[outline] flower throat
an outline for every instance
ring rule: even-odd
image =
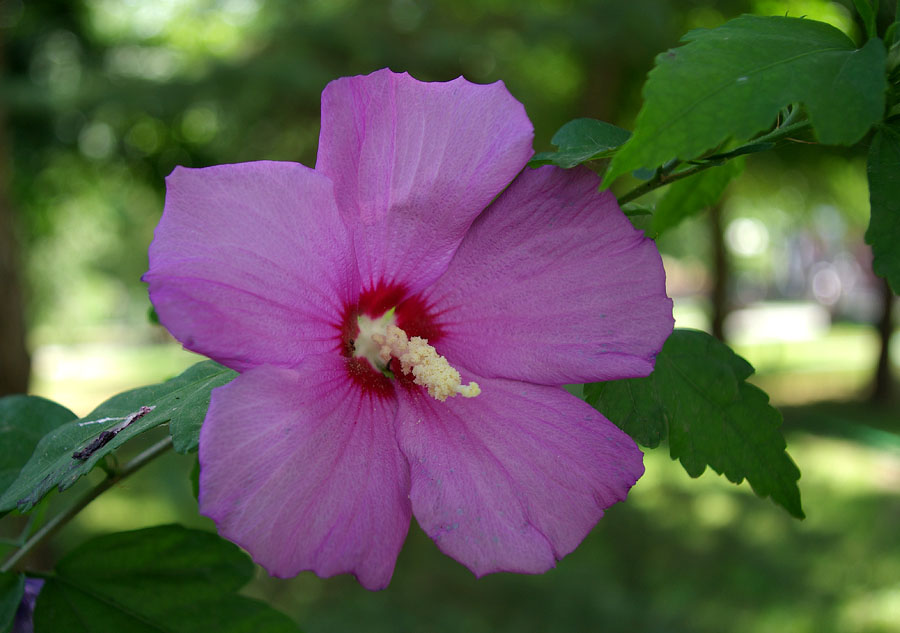
[[[412,376],[414,383],[426,388],[429,394],[440,402],[458,394],[468,398],[478,396],[481,391],[477,382],[471,382],[467,385],[462,385],[459,372],[423,338],[418,336],[409,337],[405,331],[396,325],[395,309],[393,308],[375,320],[363,314],[357,317],[359,333],[354,342],[353,356],[357,358],[365,358],[373,367],[392,378],[389,366],[392,358],[397,359],[404,374]]]

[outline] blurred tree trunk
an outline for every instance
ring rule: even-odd
[[[0,102],[0,396],[27,391],[30,368],[30,361],[25,342],[24,305],[20,280],[20,265],[12,206],[8,195],[9,165],[9,149],[7,144],[5,112]],[[0,81],[2,81],[4,67],[2,30],[0,30]]]
[[[724,328],[724,321],[728,311],[727,285],[730,274],[730,270],[725,247],[722,223],[722,205],[718,203],[709,209],[709,226],[711,235],[713,260],[712,264],[711,312],[711,334],[721,341],[725,341]]]
[[[888,283],[884,279],[880,280],[882,287],[883,308],[878,326],[880,341],[880,351],[871,398],[874,403],[888,403],[893,397],[893,383],[889,350],[890,339],[893,331],[893,317],[894,295]]]

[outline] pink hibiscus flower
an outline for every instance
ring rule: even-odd
[[[323,577],[350,572],[370,590],[387,586],[413,515],[439,548],[480,575],[498,571],[541,573],[576,547],[611,505],[621,500],[643,472],[642,453],[625,433],[559,385],[648,375],[673,325],[660,257],[653,243],[630,225],[610,193],[598,193],[598,178],[586,169],[522,169],[532,154],[532,127],[523,108],[501,84],[426,83],[384,69],[368,76],[338,79],[322,94],[322,125],[316,169],[292,163],[260,162],[177,170],[168,178],[165,209],[150,249],[149,292],[161,321],[184,346],[241,372],[233,382],[214,391],[200,438],[200,510],[215,521],[221,534],[243,547],[274,576],[291,576],[308,569]]]

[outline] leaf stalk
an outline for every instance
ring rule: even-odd
[[[107,477],[93,488],[86,493],[76,502],[64,511],[54,517],[33,534],[0,568],[0,574],[11,570],[38,545],[54,534],[101,494],[138,470],[157,457],[164,453],[172,447],[172,436],[167,436],[135,457],[121,468],[107,471]]]
[[[701,159],[690,167],[679,171],[673,171],[678,162],[669,161],[663,168],[657,170],[653,178],[629,191],[618,198],[620,206],[630,202],[654,190],[723,163],[737,156],[762,151],[767,148],[767,144],[772,144],[788,137],[811,126],[809,121],[793,121],[799,108],[794,108],[782,125],[768,133],[753,139],[735,149],[725,153],[712,155]]]

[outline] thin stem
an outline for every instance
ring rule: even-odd
[[[709,162],[696,165],[676,173],[672,174],[655,176],[650,180],[619,197],[618,201],[621,206],[636,199],[646,194],[655,189],[695,174],[717,165],[718,163]]]
[[[101,494],[151,461],[168,450],[172,445],[172,436],[168,436],[142,452],[120,469],[111,473],[95,487],[89,491],[70,507],[54,517],[44,525],[13,554],[0,568],[0,573],[9,571],[36,546],[54,534]]]
[[[49,507],[49,497],[44,497],[35,507],[32,512],[30,512],[28,520],[25,527],[19,535],[17,541],[14,545],[17,548],[22,546],[27,540],[35,527],[39,528],[43,521]]]
[[[662,169],[651,179],[619,197],[618,202],[622,205],[632,201],[648,193],[653,190],[690,176],[715,166],[719,166],[731,158],[748,153],[754,153],[762,150],[752,147],[762,144],[773,143],[812,126],[808,121],[790,122],[797,108],[795,108],[788,117],[783,125],[769,133],[754,139],[735,149],[725,153],[708,157],[686,169],[672,173]],[[665,166],[670,166],[671,162]]]
[[[22,530],[18,536],[13,539],[11,538],[6,538],[0,539],[0,545],[12,546],[17,548],[22,546],[27,539],[30,531],[34,524],[39,513],[36,508],[36,511],[30,514],[24,528]],[[44,510],[44,506],[42,503],[40,510]]]
[[[804,130],[811,127],[811,123],[807,120],[795,122],[791,122],[794,116],[794,110],[786,120],[784,124],[771,132],[763,136],[752,140],[745,145],[749,145],[767,142],[774,142],[785,138],[796,132]]]

